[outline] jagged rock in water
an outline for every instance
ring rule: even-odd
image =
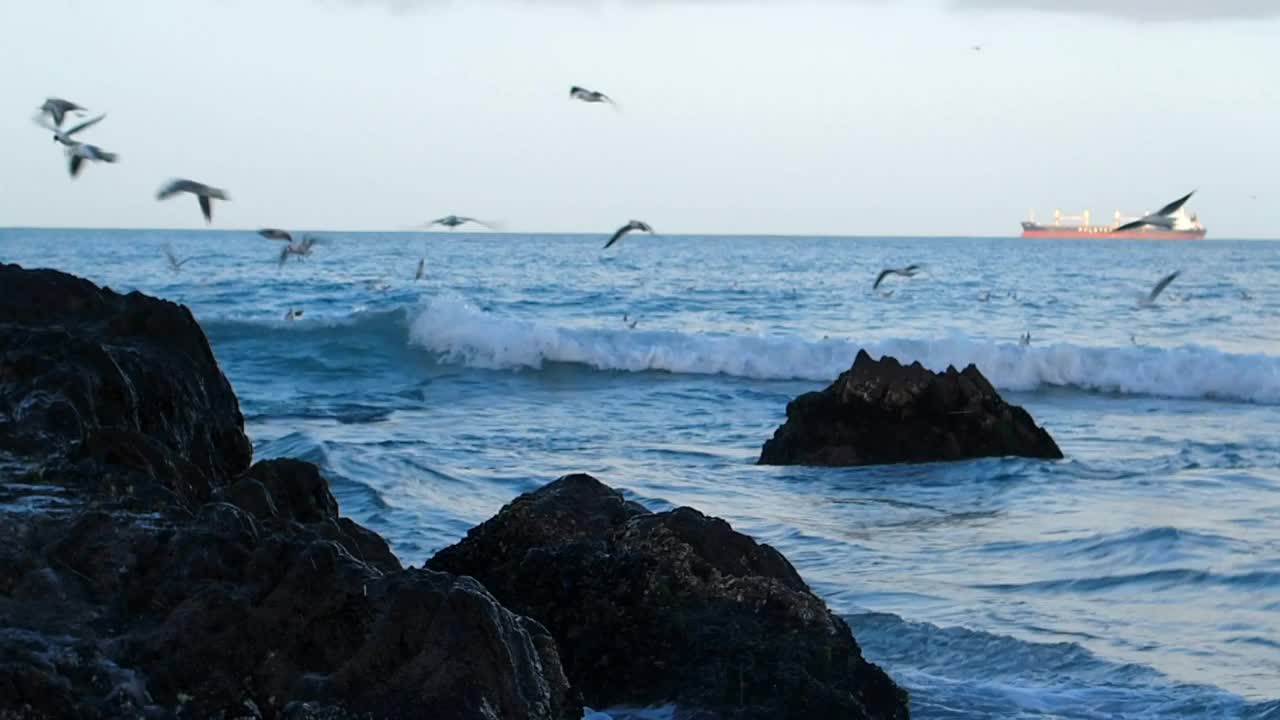
[[[403,569],[381,537],[338,514],[338,506],[316,466],[290,459],[253,463],[238,402],[189,310],[133,292],[123,296],[66,274],[0,265],[0,538],[0,718],[418,718],[581,718],[581,704],[569,689],[553,640],[541,624],[506,610],[476,581],[439,572]]]
[[[944,373],[933,373],[917,363],[905,367],[890,356],[877,361],[860,350],[852,366],[823,391],[803,394],[787,404],[787,420],[764,445],[758,464],[841,466],[956,460],[994,456],[1020,456],[1051,459],[1064,457],[1055,442],[1023,408],[1007,404],[975,366],[970,365],[960,372],[949,366]]]
[[[429,568],[476,577],[507,606],[544,624],[558,641],[567,674],[590,706],[674,704],[700,717],[748,720],[771,718],[907,718],[906,696],[880,668],[864,660],[848,626],[814,595],[781,553],[733,530],[727,523],[687,507],[654,514],[588,475],[569,475],[513,501],[455,545],[441,551],[426,564]]]

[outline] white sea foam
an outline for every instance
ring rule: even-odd
[[[574,363],[601,370],[652,371],[693,374],[720,374],[758,379],[802,379],[826,382],[848,368],[857,351],[864,348],[874,356],[890,355],[904,362],[918,361],[935,370],[974,364],[1001,390],[1031,390],[1048,386],[1071,387],[1091,391],[1280,404],[1280,357],[1262,354],[1235,354],[1201,346],[1163,347],[1092,347],[1061,343],[1026,347],[965,336],[936,339],[887,339],[866,343],[853,339],[807,339],[791,336],[712,335],[637,329],[576,328],[500,316],[480,310],[455,297],[433,299],[411,322],[410,341],[453,362],[488,369],[540,368],[549,363]]]

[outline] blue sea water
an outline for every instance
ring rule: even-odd
[[[848,618],[866,654],[910,690],[915,718],[1280,718],[1280,243],[867,238],[631,237],[602,253],[603,237],[465,233],[409,234],[329,233],[311,257],[277,267],[278,245],[246,232],[0,229],[0,260],[73,272],[121,291],[136,289],[190,305],[239,395],[258,458],[296,455],[321,465],[345,513],[386,536],[404,562],[417,565],[513,498],[570,471],[588,471],[655,510],[691,504],[782,550],[833,609]],[[861,348],[939,369],[975,362],[1010,401],[1025,406],[1056,438],[1067,458],[1054,462],[1013,459],[849,469],[757,467],[754,462],[794,395],[826,386]],[[880,268],[922,263],[916,278],[886,280],[887,298],[869,289]],[[1184,271],[1152,307],[1137,302],[1162,275]],[[189,262],[173,273],[161,252],[166,243]],[[413,280],[419,258],[425,258],[426,278]]]

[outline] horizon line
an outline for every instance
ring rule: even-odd
[[[838,234],[824,233],[804,234],[697,232],[679,233],[655,233],[655,237],[756,238],[790,239],[795,238],[830,239],[1007,239],[1036,241],[1047,240],[1087,240],[1091,242],[1103,242],[1117,238],[1084,237],[1080,238],[1024,238],[1016,234],[999,235],[979,234]],[[493,236],[552,236],[607,237],[611,231],[589,232],[488,230],[474,231],[398,229],[386,230],[356,229],[295,229],[290,232],[377,234],[391,234]],[[45,225],[0,226],[0,231],[26,230],[45,231],[79,231],[192,232],[247,233],[256,234],[260,228],[192,228],[115,226],[107,227]],[[1220,241],[1278,241],[1280,237],[1251,236],[1222,236],[1195,240],[1152,238],[1118,238],[1122,240],[1135,240],[1145,242],[1159,242],[1196,243]]]

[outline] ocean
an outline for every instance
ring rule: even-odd
[[[277,265],[280,245],[249,232],[2,229],[0,260],[75,273],[119,291],[138,290],[190,306],[239,396],[257,458],[296,456],[321,465],[345,514],[384,535],[404,563],[418,565],[518,495],[570,472],[588,472],[656,511],[689,504],[781,550],[834,610],[847,618],[866,654],[910,691],[914,718],[1280,718],[1280,242],[633,236],[602,252],[604,237],[473,233],[327,233],[310,257]],[[830,384],[862,348],[939,370],[974,362],[1011,403],[1022,405],[1054,436],[1067,458],[1053,462],[1013,459],[841,469],[755,466],[761,445],[782,421],[790,398]],[[889,277],[876,294],[870,287],[881,267],[924,266],[915,278]],[[1160,277],[1183,271],[1151,307],[1138,302]],[[187,262],[175,273],[162,254],[166,243]]]

